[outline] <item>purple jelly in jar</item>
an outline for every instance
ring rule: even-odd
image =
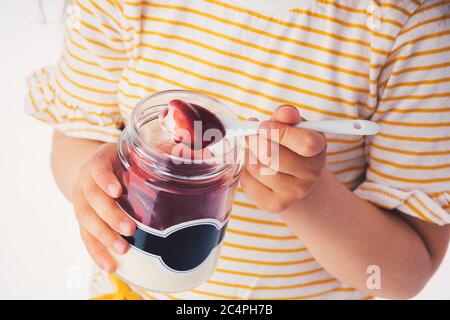
[[[118,147],[121,166],[118,172],[124,191],[123,195],[117,200],[120,207],[138,223],[134,236],[124,238],[132,245],[127,254],[115,257],[118,262],[118,275],[130,282],[149,290],[164,292],[177,292],[191,289],[205,282],[214,270],[218,259],[241,168],[241,140],[229,140],[225,137],[214,140],[214,146],[210,143],[202,144],[203,148],[193,148],[194,144],[176,138],[161,127],[160,120],[168,105],[182,106],[186,103],[200,109],[203,116],[199,120],[216,119],[213,113],[219,113],[223,116],[235,117],[222,103],[210,97],[189,91],[173,90],[155,94],[141,101],[134,110],[130,122],[122,134]],[[209,124],[205,122],[205,128],[209,128]],[[226,135],[222,127],[222,136]],[[198,134],[192,139],[199,139]],[[183,120],[185,115],[179,114]]]

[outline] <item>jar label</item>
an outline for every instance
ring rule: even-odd
[[[222,241],[224,236],[227,223],[222,223],[215,219],[200,219],[186,222],[172,226],[162,231],[154,229],[137,222],[137,227],[135,232],[132,236],[124,237],[130,244],[134,248],[143,253],[159,259],[162,265],[171,271],[179,273],[189,272],[200,266],[207,259],[211,253]]]

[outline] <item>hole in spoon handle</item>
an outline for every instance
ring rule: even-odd
[[[308,129],[326,133],[344,134],[351,135],[373,135],[379,132],[380,128],[378,124],[372,121],[364,120],[327,120],[323,121],[308,121],[300,122],[296,127]]]

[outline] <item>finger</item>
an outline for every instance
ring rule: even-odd
[[[291,175],[275,171],[260,164],[255,165],[249,164],[245,164],[245,169],[258,181],[272,190],[278,197],[290,202],[305,196],[306,192],[314,181],[313,176],[303,179],[299,179]]]
[[[115,174],[115,169],[117,165],[118,159],[117,152],[117,148],[115,144],[106,144],[101,146],[95,155],[93,155],[89,163],[90,172],[99,187],[112,197],[116,198],[120,196],[122,192],[122,188],[119,180]]]
[[[265,121],[260,124],[259,129],[260,130],[259,134],[265,138],[280,144],[284,146],[303,157],[313,157],[324,151],[326,147],[326,140],[324,135],[314,131],[302,128],[298,128],[278,122],[272,121]]]
[[[273,191],[269,188],[258,181],[254,178],[252,176],[246,169],[243,169],[240,176],[240,183],[244,191],[250,198],[257,207],[263,210],[270,211],[270,207],[271,205],[270,200],[273,196]]]
[[[308,177],[317,175],[323,166],[326,160],[326,155],[324,152],[314,157],[302,157],[293,151],[282,145],[275,144],[271,141],[271,146],[269,147],[263,148],[264,144],[270,143],[263,137],[259,135],[256,143],[248,143],[248,149],[250,153],[245,158],[248,163],[255,164],[258,160],[264,166],[269,168],[277,172],[288,174],[301,179],[307,179]],[[270,149],[270,154],[264,154],[265,151]]]
[[[75,202],[74,207],[77,219],[82,227],[98,240],[106,247],[114,251],[118,254],[123,254],[127,251],[129,247],[128,242],[124,239],[100,218],[83,197],[79,197]]]
[[[115,270],[116,264],[110,253],[108,251],[100,242],[85,229],[82,227],[80,227],[80,232],[81,238],[89,254],[96,264],[107,272],[112,274]]]
[[[126,236],[131,236],[134,232],[136,227],[134,221],[126,214],[123,211],[117,204],[115,200],[105,193],[91,178],[83,185],[83,191],[84,197],[87,202],[103,221],[104,221],[113,229],[119,233]]]
[[[280,105],[274,112],[272,116],[272,120],[287,124],[294,124],[299,122],[303,120],[297,108],[293,106],[289,105]]]

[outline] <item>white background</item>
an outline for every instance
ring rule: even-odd
[[[54,64],[59,54],[62,40],[60,25],[55,23],[45,25],[40,22],[38,7],[38,0],[0,0],[0,134],[0,299],[86,299],[88,291],[91,263],[79,238],[77,226],[69,204],[58,191],[52,177],[49,164],[49,158],[51,142],[51,129],[26,115],[23,110],[23,100],[26,86],[25,77],[33,70],[45,65]],[[428,286],[418,297],[424,299],[450,299],[450,254]],[[58,0],[41,0],[44,6]]]

